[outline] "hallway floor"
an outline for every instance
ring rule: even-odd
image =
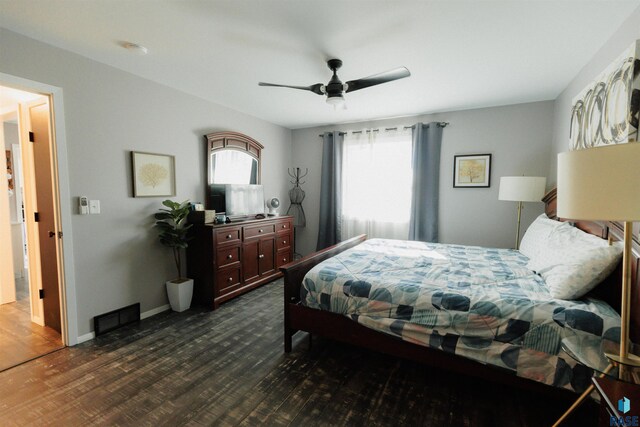
[[[0,305],[0,371],[17,365],[49,353],[63,347],[60,335],[53,329],[35,324],[30,319],[30,307],[28,295],[28,284],[26,279],[16,279],[16,293],[17,301],[12,303]]]

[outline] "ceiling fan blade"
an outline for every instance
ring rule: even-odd
[[[307,90],[315,93],[319,95],[323,95],[325,94],[320,87],[325,86],[319,83],[309,86],[301,86],[285,85],[260,82],[258,82],[259,86],[280,87],[290,88],[302,90]]]
[[[351,92],[376,85],[408,77],[412,75],[406,67],[398,67],[398,68],[363,78],[345,82],[348,86],[346,93]]]

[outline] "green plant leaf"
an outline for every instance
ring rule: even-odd
[[[158,212],[154,214],[154,218],[157,220],[154,225],[159,231],[159,240],[162,245],[169,247],[173,249],[176,263],[179,277],[181,272],[181,250],[188,247],[188,241],[192,239],[188,232],[192,225],[186,223],[186,219],[190,211],[191,203],[187,200],[180,203],[167,199],[162,202],[162,205],[169,209],[159,208]]]
[[[171,214],[167,212],[159,212],[154,215],[155,219],[160,220],[162,220],[172,218]]]

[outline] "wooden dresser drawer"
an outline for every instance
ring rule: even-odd
[[[218,249],[216,256],[216,264],[218,269],[239,261],[240,261],[240,249],[239,245],[234,247],[224,248]]]
[[[276,224],[276,229],[279,233],[287,231],[286,232],[290,231],[291,227],[291,222],[289,221],[281,221]]]
[[[222,290],[240,284],[240,280],[241,274],[240,275],[241,267],[235,268],[230,268],[222,270],[217,273],[217,279],[218,289],[221,294]]]
[[[276,257],[276,268],[278,268],[290,262],[291,262],[291,249],[285,249],[281,250],[278,250]]]
[[[240,227],[235,228],[226,228],[223,230],[216,230],[216,241],[218,245],[224,244],[232,242],[240,242]]]
[[[276,240],[276,246],[277,250],[288,248],[291,246],[291,242],[290,233],[278,233],[278,236]]]
[[[248,239],[265,235],[272,234],[275,232],[275,224],[263,224],[265,225],[248,226],[244,227],[244,239]]]

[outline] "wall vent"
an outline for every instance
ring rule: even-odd
[[[119,328],[128,324],[136,322],[140,320],[140,303],[136,303],[129,306],[125,307],[94,317],[94,331],[96,336],[98,336]]]

